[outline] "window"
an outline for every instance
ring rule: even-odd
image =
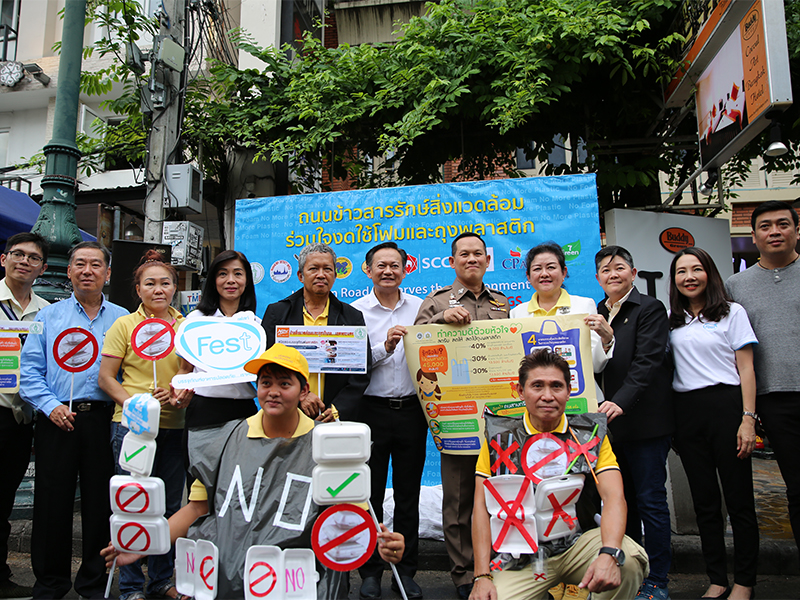
[[[0,60],[16,60],[16,43],[20,5],[21,0],[0,0]]]
[[[8,154],[8,147],[10,134],[8,130],[0,130],[0,167],[4,167],[7,166]]]

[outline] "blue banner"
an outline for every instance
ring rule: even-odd
[[[525,253],[533,246],[552,239],[565,249],[569,274],[566,284],[569,293],[600,299],[604,296],[595,279],[593,256],[601,248],[595,175],[552,176],[336,192],[240,200],[236,201],[235,248],[245,254],[253,266],[260,316],[269,303],[282,299],[300,287],[297,275],[297,255],[306,244],[327,243],[337,252],[337,282],[332,292],[346,303],[370,292],[371,282],[364,272],[366,251],[382,241],[394,241],[410,255],[403,290],[420,298],[454,281],[455,275],[448,262],[452,240],[465,230],[482,235],[492,259],[484,280],[487,285],[508,295],[512,306],[529,300],[533,292],[525,277]]]

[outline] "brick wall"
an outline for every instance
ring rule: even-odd
[[[750,220],[752,212],[759,203],[737,203],[732,205],[731,227],[745,227],[750,228]]]

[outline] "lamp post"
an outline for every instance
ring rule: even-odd
[[[75,217],[76,204],[75,193],[78,160],[81,156],[76,143],[76,135],[80,88],[80,78],[86,6],[86,0],[65,0],[61,53],[59,63],[59,73],[53,125],[53,137],[43,150],[46,157],[45,175],[41,182],[43,196],[40,213],[31,231],[41,235],[50,242],[49,268],[44,279],[51,285],[36,285],[35,292],[51,302],[68,296],[66,285],[69,249],[82,240]]]

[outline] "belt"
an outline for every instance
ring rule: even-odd
[[[395,410],[400,410],[409,406],[420,405],[416,395],[412,395],[399,398],[386,398],[382,397],[365,395],[364,397],[367,401],[377,403],[388,407]]]
[[[83,402],[73,403],[72,407],[73,411],[78,412],[86,412],[106,408],[109,406],[109,403],[104,401],[85,401]]]

